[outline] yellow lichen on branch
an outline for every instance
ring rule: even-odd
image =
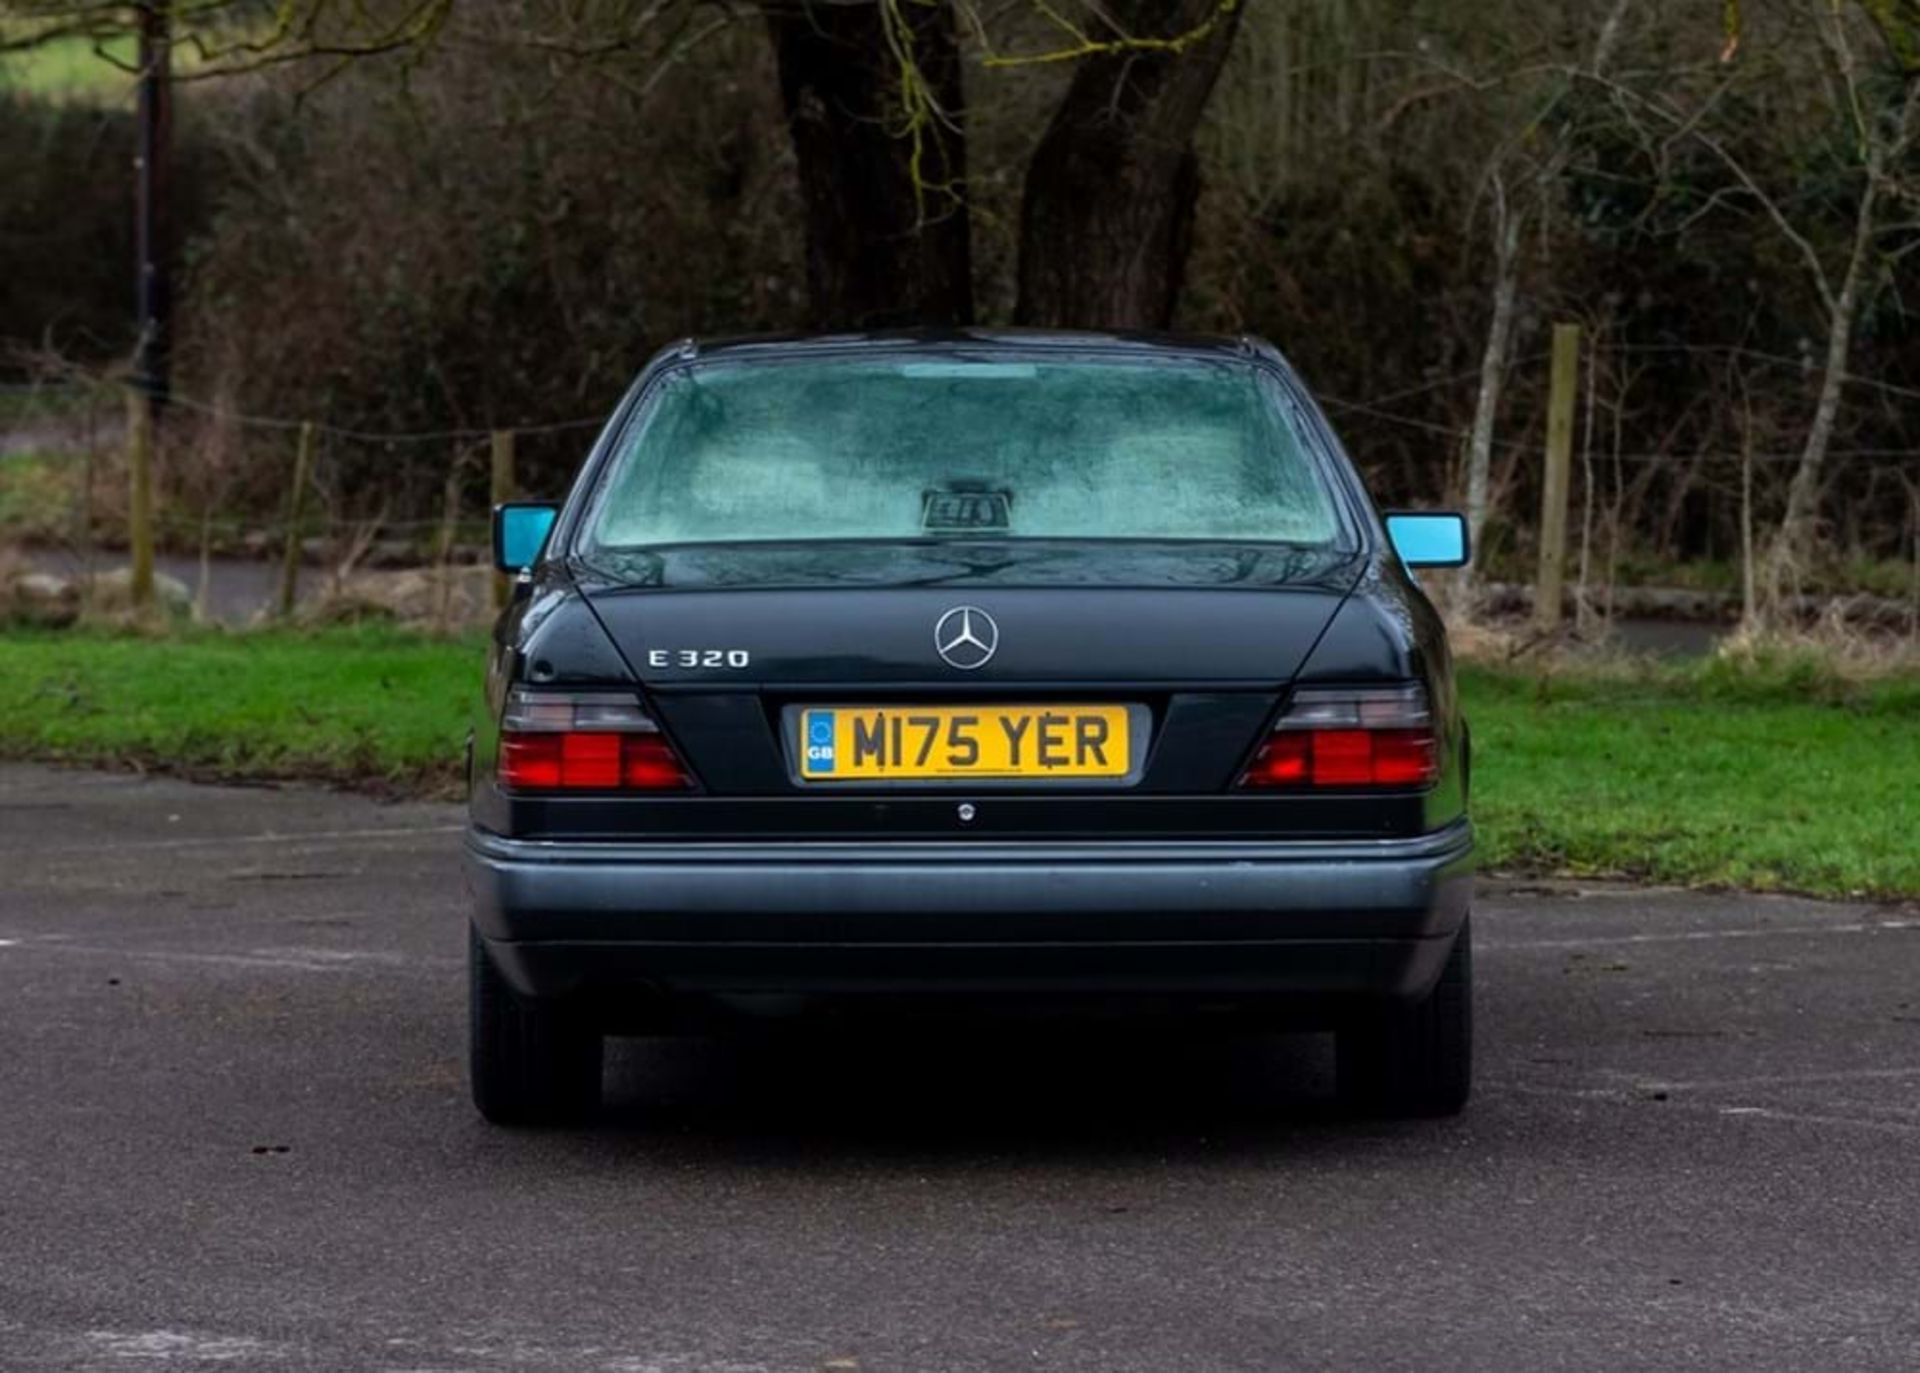
[[[270,28],[235,41],[212,38],[202,31],[189,31],[181,40],[193,46],[203,65],[196,76],[215,76],[313,58],[333,58],[338,64],[356,58],[398,51],[418,56],[439,36],[451,16],[455,0],[420,0],[392,18],[374,14],[362,0],[339,6],[331,0],[277,0]]]
[[[997,54],[988,49],[982,63],[987,67],[1002,68],[1070,62],[1097,56],[1158,53],[1176,55],[1204,41],[1230,19],[1239,8],[1243,0],[1217,0],[1214,11],[1201,23],[1181,33],[1163,36],[1141,36],[1122,34],[1109,38],[1096,38],[1062,14],[1047,0],[1034,0],[1037,9],[1073,41],[1068,46],[1032,54]]]
[[[898,89],[894,133],[909,142],[908,170],[915,198],[917,229],[928,222],[927,201],[930,194],[957,203],[962,189],[951,179],[930,182],[925,171],[929,151],[942,151],[941,128],[949,118],[922,71],[916,55],[913,27],[900,5],[911,2],[932,8],[940,0],[879,0],[883,34],[896,67]]]

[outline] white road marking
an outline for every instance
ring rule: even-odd
[[[1920,922],[1904,920],[1887,920],[1831,924],[1583,936],[1551,939],[1476,941],[1476,950],[1504,951],[1561,949],[1605,946],[1749,939],[1783,936],[1909,932],[1920,928]]]
[[[1909,1136],[1920,1136],[1920,1122],[1789,1110],[1761,1105],[1724,1105],[1707,1102],[1690,1102],[1669,1096],[1657,1103],[1659,1110],[1694,1112],[1790,1124],[1851,1127]],[[1647,1091],[1668,1091],[1667,1084],[1647,1084],[1638,1089],[1609,1087],[1571,1088],[1539,1087],[1510,1082],[1487,1084],[1492,1091],[1508,1091],[1523,1096],[1568,1099],[1628,1106],[1647,1104]]]
[[[91,1330],[85,1337],[111,1358],[165,1362],[180,1360],[196,1362],[248,1362],[285,1358],[288,1347],[250,1337],[225,1335],[201,1335],[169,1330],[138,1332]]]
[[[311,972],[346,972],[369,966],[388,969],[443,967],[457,966],[461,960],[450,958],[414,958],[395,952],[304,949],[258,949],[243,953],[204,952],[162,949],[139,949],[74,943],[59,939],[43,939],[23,944],[32,952],[66,954],[140,962],[180,963]],[[20,946],[23,941],[7,941]]]
[[[223,835],[128,841],[104,840],[94,844],[49,847],[34,850],[36,856],[83,854],[94,858],[119,852],[171,850],[200,846],[231,844],[327,844],[350,841],[387,840],[446,834],[464,833],[467,826],[457,824],[440,826],[263,833],[237,836]]]
[[[1920,1135],[1920,1121],[1911,1123],[1884,1119],[1836,1115],[1823,1113],[1789,1111],[1768,1107],[1715,1107],[1715,1114],[1740,1116],[1746,1118],[1792,1124],[1809,1125],[1832,1125],[1863,1128],[1904,1135]]]
[[[1765,1075],[1720,1079],[1680,1080],[1650,1079],[1642,1076],[1619,1073],[1614,1075],[1630,1079],[1635,1085],[1660,1090],[1704,1091],[1870,1081],[1920,1077],[1920,1066],[1875,1068],[1793,1074]]]

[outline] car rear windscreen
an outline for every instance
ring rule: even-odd
[[[637,418],[586,523],[588,548],[863,539],[1221,540],[1327,545],[1342,531],[1323,473],[1297,433],[1290,403],[1273,377],[1249,364],[1198,358],[1068,358],[867,357],[695,362],[660,379]]]

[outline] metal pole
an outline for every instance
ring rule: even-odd
[[[166,402],[170,384],[171,300],[168,268],[171,248],[170,194],[171,48],[167,0],[146,0],[139,10],[139,60],[136,186],[137,301],[139,332],[135,361],[135,385],[149,396],[156,408]]]

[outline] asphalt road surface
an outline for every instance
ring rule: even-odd
[[[681,1370],[1920,1367],[1920,912],[1910,908],[1626,890],[1487,886],[1476,915],[1482,1069],[1475,1103],[1458,1122],[1386,1124],[1344,1120],[1327,1104],[1330,1053],[1322,1041],[1105,1031],[1023,1037],[983,1031],[620,1046],[610,1060],[608,1119],[580,1132],[513,1134],[482,1125],[463,1095],[462,918],[456,811],[294,790],[220,789],[105,775],[0,767],[0,1368]]]

